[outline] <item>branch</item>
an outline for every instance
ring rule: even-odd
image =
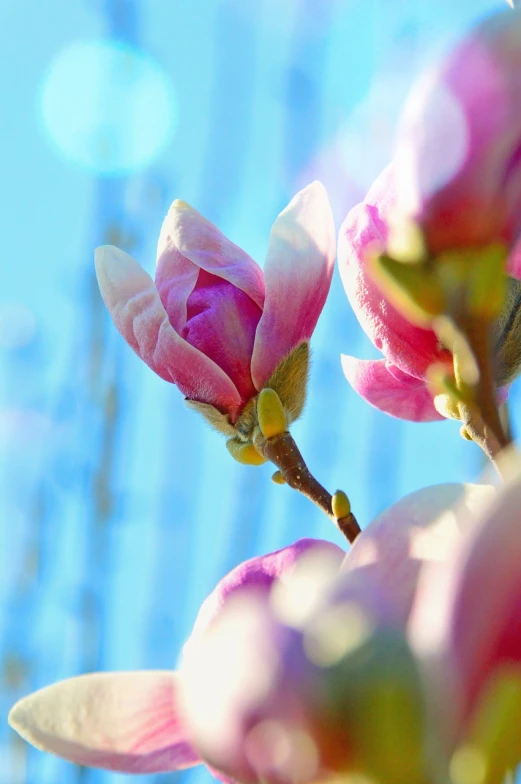
[[[349,543],[353,543],[361,531],[356,519],[351,512],[346,516],[341,518],[336,518],[332,509],[332,496],[314,477],[309,470],[293,438],[289,432],[285,432],[265,439],[260,433],[256,438],[255,445],[258,450],[279,469],[281,476],[288,485],[301,493],[318,506],[337,526]]]

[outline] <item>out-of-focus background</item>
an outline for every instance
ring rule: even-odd
[[[219,578],[240,561],[311,535],[342,543],[328,519],[290,489],[271,484],[269,467],[249,468],[232,462],[220,437],[184,408],[181,393],[152,374],[120,338],[104,310],[93,272],[93,247],[107,242],[121,246],[152,271],[159,228],[171,200],[178,197],[189,201],[262,264],[272,221],[299,188],[318,177],[329,190],[338,226],[391,156],[395,125],[402,101],[414,77],[475,19],[506,4],[493,0],[225,0],[0,0],[1,167],[0,192],[2,251],[0,271],[0,784],[115,784],[132,778],[79,768],[29,748],[5,725],[7,710],[19,696],[59,679],[93,670],[173,667],[200,605]],[[314,357],[307,411],[293,432],[312,470],[329,489],[345,488],[362,525],[404,494],[427,484],[478,478],[483,465],[478,449],[460,439],[456,423],[413,425],[386,417],[359,400],[343,378],[338,355],[378,356],[355,321],[337,276],[313,342]],[[183,774],[143,778],[148,781],[210,782],[209,774],[201,768]],[[514,430],[518,394],[511,395]]]

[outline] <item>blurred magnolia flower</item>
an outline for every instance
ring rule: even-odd
[[[521,743],[519,731],[521,724],[521,583],[519,565],[521,557],[521,529],[519,525],[519,510],[521,502],[521,477],[519,473],[498,494],[485,513],[481,515],[467,535],[461,538],[441,562],[428,564],[421,574],[409,622],[409,639],[420,664],[425,689],[438,730],[439,749],[449,758],[452,781],[469,781],[463,774],[474,771],[474,779],[484,783],[507,781],[521,761]]]
[[[426,766],[427,705],[419,675],[419,668],[404,636],[419,576],[426,564],[445,560],[467,527],[472,527],[472,514],[491,500],[496,492],[491,487],[451,485],[436,486],[411,494],[374,520],[360,535],[337,575],[320,558],[301,559],[290,580],[277,580],[269,593],[245,584],[202,635],[188,648],[182,671],[186,718],[197,747],[211,765],[234,779],[245,782],[321,782],[338,773],[360,772],[371,780],[401,783],[427,781]]]
[[[183,713],[180,696],[181,687],[179,673],[168,671],[142,671],[137,672],[93,673],[69,679],[43,689],[21,700],[11,711],[9,722],[23,737],[38,748],[55,754],[77,764],[134,773],[148,773],[183,769],[204,762],[192,741]],[[233,597],[245,587],[255,586],[259,590],[268,591],[278,578],[288,580],[302,556],[313,554],[320,559],[325,559],[333,573],[338,572],[345,553],[334,544],[319,540],[303,539],[284,549],[242,563],[223,578],[201,607],[191,636],[185,647],[188,653],[206,633]]]
[[[469,33],[436,68],[420,79],[410,94],[399,128],[395,160],[377,179],[364,200],[349,213],[340,231],[338,259],[345,290],[362,326],[385,359],[363,361],[347,356],[342,358],[345,375],[355,390],[371,404],[394,416],[421,422],[460,414],[439,387],[433,369],[452,377],[452,331],[446,340],[434,318],[445,313],[456,323],[469,315],[493,323],[494,375],[497,387],[506,387],[521,371],[520,329],[521,325],[521,244],[516,243],[521,227],[521,78],[521,13],[504,12],[491,17]]]
[[[299,416],[304,405],[308,363],[308,344],[329,291],[336,250],[334,223],[326,192],[318,181],[300,191],[274,222],[264,270],[195,210],[181,200],[174,201],[163,224],[158,245],[155,283],[133,258],[113,246],[104,246],[96,250],[96,268],[101,294],[119,331],[138,355],[162,378],[177,385],[191,406],[200,412],[215,428],[240,444],[251,445],[255,419],[255,398],[266,385],[276,390],[285,408],[289,423]]]
[[[397,212],[420,225],[429,254],[436,255],[447,250],[481,247],[490,243],[503,242],[510,247],[519,234],[521,226],[521,81],[519,74],[521,63],[521,12],[502,11],[488,18],[468,33],[436,67],[419,79],[410,94],[398,129],[396,153]]]
[[[21,700],[10,713],[10,724],[30,743],[78,764],[137,773],[177,770],[205,762],[217,777],[249,782],[307,782],[347,769],[366,770],[385,781],[424,781],[423,737],[427,716],[418,665],[404,635],[419,578],[432,562],[444,563],[461,538],[472,536],[476,506],[483,508],[495,493],[490,487],[452,485],[428,488],[406,497],[370,524],[347,555],[327,541],[303,540],[272,554],[245,562],[225,577],[202,606],[178,672],[96,673],[67,680],[39,691]],[[480,629],[474,639],[479,656]]]

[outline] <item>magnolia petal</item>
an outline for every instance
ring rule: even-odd
[[[347,379],[353,388],[362,398],[375,407],[384,412],[398,418],[420,422],[444,419],[435,409],[432,395],[424,382],[412,376],[409,376],[384,360],[361,360],[342,354],[341,359],[343,371]]]
[[[175,200],[171,206],[162,226],[157,251],[158,264],[164,263],[164,259],[176,250],[197,267],[226,280],[243,291],[262,309],[264,302],[264,287],[262,271],[248,254],[232,242],[216,227],[188,204],[180,200]]]
[[[299,192],[277,218],[272,228],[269,247],[264,270],[266,297],[263,314],[258,325],[252,359],[252,377],[257,390],[261,389],[282,359],[300,343],[309,341],[325,303],[329,291],[336,252],[336,241],[333,217],[325,189],[321,183],[314,182]]]
[[[171,671],[143,671],[139,672],[95,673],[72,678],[40,690],[23,699],[14,706],[9,717],[10,724],[23,738],[38,748],[57,755],[76,764],[132,773],[148,773],[183,769],[201,763],[201,759],[191,745],[177,709],[178,677]]]
[[[447,483],[421,489],[406,496],[379,515],[365,527],[346,556],[341,569],[342,573],[363,572],[366,576],[366,583],[371,584],[376,592],[386,599],[393,622],[404,628],[410,613],[421,569],[427,564],[446,560],[465,532],[472,524],[472,514],[481,508],[495,496],[495,489],[490,486],[469,484]]]
[[[401,207],[411,217],[420,222],[431,254],[435,255],[444,250],[482,246],[502,238],[508,245],[518,237],[521,226],[521,205],[519,140],[521,132],[521,87],[518,77],[520,55],[521,14],[501,12],[486,18],[463,37],[436,66],[416,82],[407,100],[397,135],[396,168]]]
[[[237,780],[230,777],[213,767],[207,764],[207,768],[214,778],[220,781],[224,784],[237,784]]]
[[[396,200],[396,184],[395,167],[391,163],[379,176],[370,189],[363,203],[357,205],[348,214],[340,230],[338,246],[338,266],[345,293],[361,326],[372,342],[385,356],[388,360],[406,373],[423,379],[430,365],[443,359],[449,353],[440,349],[438,338],[432,330],[418,327],[412,324],[388,302],[385,295],[369,274],[368,261],[371,254],[386,251],[390,231],[389,224],[393,217]]]
[[[155,279],[155,284],[172,326],[179,334],[187,322],[187,302],[197,283],[200,269],[188,259],[184,257],[170,241],[157,259]]]
[[[460,689],[460,719],[468,715],[491,673],[501,664],[521,663],[521,530],[519,523],[519,510],[521,506],[521,476],[519,472],[512,482],[498,491],[493,504],[482,509],[470,533],[443,564],[426,572],[422,579],[412,619],[411,634],[419,651],[425,656],[442,662],[440,669],[455,668]]]
[[[201,607],[194,626],[192,634],[185,648],[185,652],[192,642],[200,638],[219,615],[227,601],[239,590],[249,587],[255,587],[268,590],[276,580],[282,577],[286,579],[290,576],[298,560],[306,553],[315,552],[319,555],[324,554],[332,559],[338,559],[339,568],[345,553],[336,545],[326,541],[307,538],[300,540],[289,546],[263,556],[255,557],[244,562],[235,568],[224,577],[204,602]]]
[[[208,403],[224,411],[234,412],[241,406],[241,398],[234,384],[214,362],[181,338],[171,325],[154,283],[150,277],[131,256],[112,246],[103,246],[96,249],[96,270],[100,291],[116,327],[135,352],[162,378],[176,384],[186,397]]]

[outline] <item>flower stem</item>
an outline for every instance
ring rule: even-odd
[[[496,399],[495,384],[492,362],[492,353],[490,329],[490,323],[484,319],[472,317],[467,314],[460,321],[457,326],[470,346],[479,372],[477,381],[473,388],[474,400],[471,404],[459,404],[463,424],[469,435],[480,447],[497,468],[495,459],[499,454],[510,442],[510,438],[505,432],[500,417]]]
[[[285,432],[267,439],[260,435],[256,440],[255,445],[258,450],[279,469],[281,476],[290,487],[299,491],[319,507],[335,524],[349,542],[353,543],[361,531],[357,521],[352,513],[338,520],[333,513],[332,506],[332,496],[314,477],[309,470],[293,438],[289,432]]]

